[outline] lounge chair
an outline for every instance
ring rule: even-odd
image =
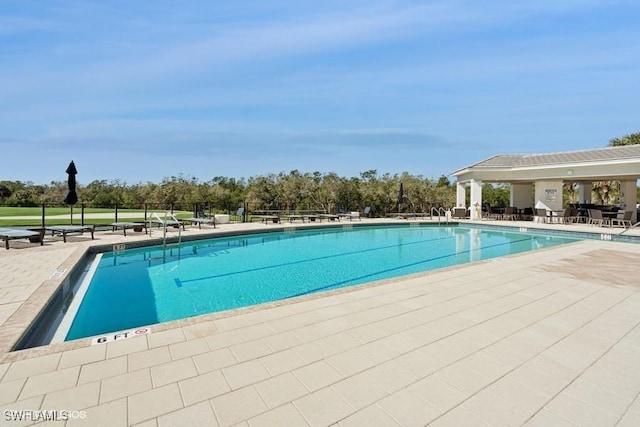
[[[430,213],[410,212],[401,212],[397,213],[388,213],[387,216],[388,217],[408,220],[414,218],[425,218],[430,217]]]
[[[517,220],[518,218],[517,212],[517,208],[513,207],[506,207],[504,213],[502,217],[505,220]]]
[[[21,229],[9,228],[0,228],[0,236],[5,243],[5,247],[8,251],[9,247],[9,240],[25,238],[29,239],[31,243],[35,243],[39,242],[43,246],[44,234],[45,230],[41,229],[38,231]]]
[[[280,217],[277,215],[255,215],[251,217],[259,218],[263,223],[268,224],[269,222],[278,223],[280,222]]]
[[[292,214],[284,216],[286,217],[286,218],[290,223],[296,220],[300,220],[304,223],[305,222],[305,218],[303,215],[297,214]]]
[[[319,214],[318,217],[320,220],[321,221],[325,218],[330,221],[338,221],[340,220],[340,216],[336,214]]]
[[[214,229],[216,226],[215,216],[204,218],[206,217],[200,217],[190,218],[186,220],[189,221],[191,225],[197,224],[199,229],[201,229],[202,224],[209,225],[213,225]]]
[[[617,224],[625,228],[633,226],[632,225],[631,220],[633,212],[634,211],[630,211],[626,210],[628,211],[619,211],[617,217],[611,219],[611,225],[613,226]]]
[[[122,229],[123,231],[124,236],[126,236],[126,230],[129,229],[134,229],[134,231],[141,231],[144,229],[146,235],[147,232],[146,227],[144,223],[128,222],[115,222],[110,224],[112,227],[112,231],[114,232],[118,230],[118,229]]]
[[[359,220],[361,220],[361,216],[359,211],[350,211],[352,212],[348,212],[344,213],[338,215],[341,217],[347,219],[351,221],[355,218],[356,218]]]
[[[46,231],[50,231],[52,236],[55,236],[56,234],[62,235],[64,243],[68,242],[66,238],[68,234],[82,234],[85,232],[91,232],[91,239],[94,239],[95,225],[62,225],[60,226],[51,226],[45,227]]]
[[[207,216],[201,211],[196,212],[196,216],[185,220],[192,226],[197,224],[200,230],[203,224],[208,225],[213,225],[214,229],[216,226],[216,220],[215,215]]]
[[[602,212],[598,209],[588,209],[589,217],[589,225],[609,226],[612,224],[611,223],[610,219],[606,218],[603,217]]]
[[[339,211],[337,214],[340,219],[346,219],[350,216],[350,212],[343,211]]]
[[[313,222],[317,220],[320,216],[317,214],[292,214],[290,215],[286,215],[285,218],[286,218],[291,222],[298,220],[302,221],[303,223],[308,222]]]

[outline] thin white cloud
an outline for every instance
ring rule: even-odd
[[[202,73],[219,68],[227,68],[237,61],[259,61],[290,55],[304,55],[327,51],[348,49],[364,45],[444,32],[469,32],[480,27],[511,24],[514,18],[522,17],[524,8],[504,7],[491,2],[489,6],[475,2],[452,3],[448,2],[433,2],[391,7],[386,5],[327,12],[281,20],[275,18],[265,21],[217,25],[201,28],[204,32],[196,36],[191,32],[158,31],[157,36],[166,38],[156,41],[139,36],[137,28],[131,35],[140,37],[140,41],[115,44],[111,41],[105,42],[99,37],[93,43],[91,34],[87,34],[87,40],[63,41],[56,48],[59,52],[68,49],[77,56],[90,58],[103,51],[104,57],[97,56],[88,64],[78,63],[59,72],[54,65],[44,77],[43,84],[34,86],[34,90],[41,89],[49,82],[73,80],[74,85],[82,87],[97,85],[104,87],[159,81],[188,73]],[[155,22],[141,18],[138,27],[152,28]],[[159,22],[160,27],[168,22]],[[72,43],[78,45],[74,50]]]
[[[50,19],[14,16],[0,16],[0,37],[16,36],[28,33],[41,32],[43,33],[51,30],[57,27],[56,23]]]
[[[281,21],[273,19],[266,22],[226,25],[209,30],[196,38],[179,33],[176,42],[169,39],[151,44],[146,40],[127,49],[106,50],[104,58],[98,57],[88,63],[70,64],[60,71],[55,63],[45,72],[26,69],[26,77],[17,73],[4,76],[6,95],[19,95],[23,92],[46,93],[52,87],[67,87],[94,93],[113,90],[124,90],[140,84],[153,86],[177,78],[188,78],[189,74],[201,75],[209,73],[215,74],[225,70],[233,72],[233,64],[239,61],[257,62],[290,55],[305,55],[326,51],[341,50],[393,40],[446,32],[470,32],[479,27],[494,25],[513,25],[513,18],[525,19],[523,10],[531,10],[525,3],[517,3],[518,7],[492,2],[488,5],[475,2],[434,2],[427,4],[410,5],[402,7],[373,7],[373,12],[369,9],[359,9],[304,16],[298,21],[290,19]],[[544,9],[539,4],[535,9],[538,13],[566,11],[568,6],[560,7],[554,2],[542,2]],[[89,41],[84,44],[84,49],[102,49],[104,44],[93,45],[89,34]],[[573,7],[577,7],[577,2],[566,2]],[[145,24],[150,28],[153,22]]]

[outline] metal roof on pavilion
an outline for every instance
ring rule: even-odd
[[[608,147],[596,149],[540,154],[515,154],[497,155],[467,167],[455,171],[452,175],[457,177],[458,181],[473,179],[491,182],[523,182],[548,179],[579,180],[621,180],[638,179],[640,175],[640,145],[627,145],[629,146]]]

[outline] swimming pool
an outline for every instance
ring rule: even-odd
[[[580,239],[557,236],[451,226],[353,226],[310,230],[294,229],[259,234],[217,238],[184,243],[179,247],[165,248],[157,246],[103,254],[92,265],[89,284],[73,318],[65,328],[64,340],[70,340],[289,298],[384,279],[573,242]]]

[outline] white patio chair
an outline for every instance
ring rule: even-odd
[[[631,227],[632,223],[631,224],[631,219],[633,212],[631,211],[619,211],[617,217],[611,219],[611,226],[618,225],[619,225],[625,228],[630,227]]]
[[[589,225],[609,226],[612,224],[611,223],[609,219],[602,216],[602,212],[598,209],[588,209],[589,217]]]
[[[544,223],[548,222],[547,221],[547,210],[544,208],[536,208],[534,212],[534,216],[533,218],[534,222],[538,222],[542,221]]]

